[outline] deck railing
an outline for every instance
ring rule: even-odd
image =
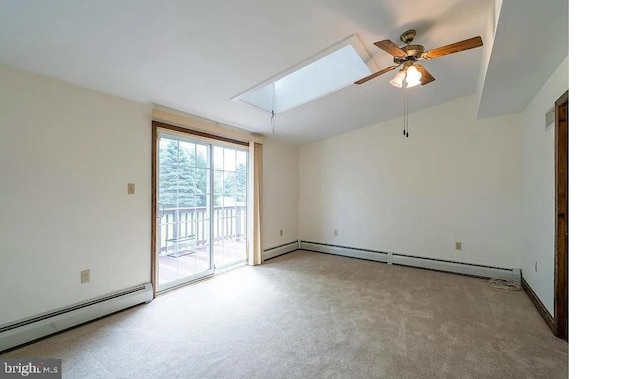
[[[213,218],[207,211],[207,207],[166,208],[160,214],[160,252],[168,252],[191,247],[195,247],[205,244],[209,239],[210,233],[214,233],[210,238],[214,244],[224,240],[245,238],[246,234],[246,206],[242,205],[213,207]],[[212,222],[214,224],[211,232],[209,228]]]

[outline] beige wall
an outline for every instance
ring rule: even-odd
[[[568,87],[568,59],[563,62],[522,114],[476,120],[474,97],[466,97],[410,114],[411,138],[401,136],[402,119],[395,119],[298,148],[266,138],[264,148],[264,214],[263,247],[269,248],[298,239],[441,259],[505,267],[522,267],[523,275],[547,307],[553,313],[553,130],[544,130],[544,113]],[[150,131],[151,107],[0,65],[0,228],[0,305],[0,325],[148,281],[150,273]],[[92,269],[92,283],[80,285],[80,270]],[[136,183],[137,195],[126,195],[126,183]],[[454,250],[455,241],[463,242],[463,251]]]
[[[545,113],[554,106],[555,102],[569,87],[568,58],[563,61],[528,105],[521,115],[522,132],[521,145],[522,156],[521,163],[521,187],[523,243],[522,275],[552,315],[554,314],[554,300],[555,240],[555,186],[554,143],[555,127],[545,128]],[[537,272],[535,269],[537,261]]]
[[[151,107],[3,66],[0,67],[0,267],[0,324],[40,313],[149,281],[150,275],[150,246],[151,178],[150,171],[151,137],[150,127]],[[91,269],[91,283],[80,285],[80,271],[84,269]],[[127,196],[127,183],[135,183],[137,194]]]
[[[264,166],[264,188],[263,195],[264,199],[263,216],[263,245],[264,249],[278,246],[298,239],[298,148],[281,143],[267,137],[264,144],[263,160]],[[282,228],[283,235],[279,236]]]
[[[478,120],[475,116],[476,106],[475,98],[470,96],[410,114],[410,139],[402,136],[402,117],[312,144],[300,148],[299,234],[302,240],[398,253],[417,256],[511,268],[520,266],[520,155],[518,116],[505,116]],[[456,240],[463,243],[463,251],[454,250]]]
[[[0,65],[0,202],[0,325],[150,281],[151,215],[151,106],[130,101]],[[264,147],[264,248],[297,239],[298,149],[267,138]],[[84,269],[91,269],[91,283],[80,285],[80,271]],[[127,195],[127,183],[136,183],[136,195]]]

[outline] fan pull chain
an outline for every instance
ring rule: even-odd
[[[406,85],[406,77],[404,81],[403,79],[404,105],[403,114],[404,118],[403,133],[408,139],[409,134],[408,121],[408,89]]]
[[[406,136],[408,139],[409,135],[409,101],[408,90],[405,86],[405,105],[406,111],[405,109],[406,119]]]
[[[271,98],[272,102],[271,121],[272,133],[276,134],[275,133],[276,118],[275,109],[276,96],[275,83],[272,83],[272,96]]]
[[[406,135],[406,114],[405,109],[407,108],[403,108],[403,135]],[[403,104],[404,106],[404,102],[403,100]]]
[[[406,135],[406,84],[403,78],[403,136]]]
[[[271,113],[271,119],[272,133],[276,133],[275,132],[276,116],[274,110],[272,110]]]

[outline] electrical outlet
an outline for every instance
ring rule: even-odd
[[[456,242],[455,245],[455,249],[458,250],[462,250],[462,242]]]
[[[334,236],[338,236],[338,231],[336,228],[334,231]]]
[[[135,183],[128,183],[128,187],[127,188],[128,194],[135,194]]]
[[[81,283],[86,283],[90,282],[90,270],[89,269],[81,271]]]
[[[284,230],[280,229],[280,236],[283,236],[283,231]]]

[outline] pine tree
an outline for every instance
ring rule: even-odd
[[[160,146],[159,161],[159,201],[163,204],[166,209],[179,207],[182,208],[198,206],[203,201],[202,180],[199,176],[206,175],[206,170],[196,169],[196,158],[194,153],[180,147],[178,141],[174,140],[169,140],[168,144]],[[203,185],[206,187],[206,177]]]

